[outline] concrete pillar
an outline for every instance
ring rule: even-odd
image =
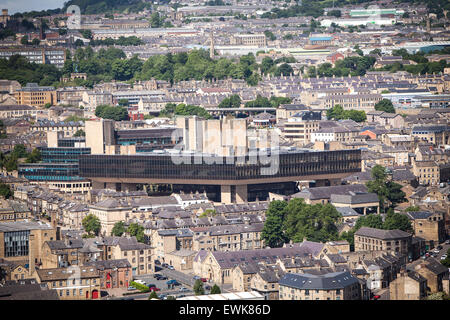
[[[231,201],[231,186],[229,185],[221,185],[221,202],[227,204],[233,203]]]
[[[249,200],[248,199],[247,185],[237,185],[236,188],[236,203],[245,203]]]

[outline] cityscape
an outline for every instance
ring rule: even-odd
[[[264,305],[224,305],[223,314],[270,315],[270,301],[343,300],[353,301],[450,300],[450,1],[439,0],[69,0],[57,8],[43,0],[41,11],[16,12],[17,5],[0,4],[0,300],[181,300],[186,304],[176,314],[214,317],[214,307],[192,307],[196,301],[263,301]]]

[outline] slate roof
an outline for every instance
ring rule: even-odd
[[[358,280],[354,277],[347,271],[343,272],[334,272],[321,275],[314,275],[305,273],[303,274],[287,273],[280,279],[279,284],[285,286],[305,290],[305,289],[314,290],[331,290],[342,289],[351,285],[358,283]]]
[[[44,288],[33,279],[29,280],[9,281],[0,288],[0,300],[60,300],[56,290],[51,290]]]
[[[85,265],[88,266],[93,266],[98,269],[96,270],[100,270],[102,271],[106,269],[121,268],[131,268],[131,265],[127,259],[116,259],[114,260],[106,260],[94,261],[86,262]]]
[[[216,251],[210,252],[214,257],[222,269],[226,269],[231,268],[240,263],[245,262],[252,262],[267,261],[275,263],[278,258],[283,258],[299,256],[307,256],[312,253],[307,248],[303,247],[293,247],[291,248],[275,248],[265,249],[247,250],[227,252]]]
[[[343,217],[350,216],[359,216],[362,214],[357,213],[353,208],[347,207],[336,207],[336,209]]]
[[[379,202],[379,200],[377,194],[373,193],[357,193],[353,194],[344,195],[340,194],[332,194],[330,197],[330,201],[333,203],[354,204],[361,204],[368,203]]]
[[[411,234],[408,233],[401,230],[385,230],[367,227],[362,227],[357,231],[356,231],[355,235],[381,239],[384,240],[403,238],[411,237]]]
[[[365,193],[367,192],[367,187],[362,184],[352,184],[350,185],[329,186],[323,187],[307,188],[299,192],[292,195],[291,198],[306,198],[312,200],[326,199],[330,199],[332,194],[350,194],[350,192],[354,192],[354,193],[358,192]]]
[[[426,219],[433,214],[431,212],[423,211],[418,211],[416,212],[406,212],[406,214],[411,220],[422,219]]]

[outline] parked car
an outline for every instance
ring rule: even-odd
[[[205,290],[211,290],[211,286],[207,285],[205,285],[204,289],[205,287]]]
[[[150,284],[145,285],[150,288],[152,287],[156,287],[156,284],[154,284],[150,283]]]
[[[450,244],[450,239],[449,239],[445,241],[445,244]]]
[[[165,268],[167,268],[169,265],[167,263],[163,263],[161,266]]]
[[[444,248],[440,245],[439,244],[436,248],[436,249],[441,250]]]
[[[373,300],[377,300],[381,298],[381,296],[379,295],[374,295],[373,298]]]
[[[136,288],[132,286],[130,286],[126,289],[129,291],[133,291],[137,289]]]
[[[186,295],[182,294],[181,294],[177,296],[177,298],[186,297]]]
[[[146,285],[146,284],[143,280],[137,279],[135,279],[134,282],[135,282],[142,285]]]
[[[161,262],[159,260],[155,260],[154,263],[156,265],[161,265]]]
[[[160,300],[166,300],[167,296],[166,294],[160,294],[159,297]]]
[[[202,283],[203,282],[207,282],[207,279],[205,278],[201,278]]]
[[[445,254],[441,256],[440,260],[445,260],[447,258],[447,254]]]
[[[173,280],[169,280],[165,283],[168,285],[174,285],[176,286],[181,284],[176,280],[172,279]]]
[[[181,292],[187,292],[190,290],[185,287],[182,287],[178,290]]]
[[[436,248],[437,249],[432,250],[434,251],[432,252],[437,254],[441,251],[440,250]]]
[[[168,278],[166,276],[162,275],[156,280],[167,280]]]
[[[153,277],[158,280],[160,279],[161,275],[159,274],[154,274]]]
[[[197,280],[202,279],[198,276],[194,276],[193,279],[193,280]]]
[[[171,270],[174,270],[174,267],[170,265],[168,265],[167,268]]]

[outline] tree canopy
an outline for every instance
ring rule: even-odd
[[[138,242],[144,243],[145,241],[144,228],[143,226],[138,224],[139,223],[131,223],[128,227],[126,231],[131,235],[129,236],[135,236]]]
[[[263,229],[262,236],[268,245],[276,247],[281,246],[287,241],[300,242],[306,239],[310,241],[324,242],[338,239],[337,223],[341,220],[341,215],[332,204],[328,204],[324,205],[320,204],[310,205],[305,203],[303,199],[295,198],[284,204],[283,201],[272,202],[267,212],[267,217]]]
[[[95,111],[95,115],[98,117],[105,119],[111,119],[116,121],[127,120],[128,120],[128,112],[126,108],[124,107],[118,106],[100,105],[96,107]]]
[[[367,118],[365,111],[361,110],[362,111],[356,110],[344,110],[342,106],[338,104],[339,105],[336,105],[332,108],[328,109],[326,113],[328,119],[340,120],[343,119],[350,119],[356,122],[364,122]]]
[[[82,225],[85,231],[90,236],[94,236],[92,235],[98,236],[101,228],[101,226],[99,218],[92,214],[88,214],[82,221]]]
[[[114,236],[118,236],[118,237],[122,236],[125,231],[125,226],[123,221],[120,221],[115,223],[111,232],[112,235]]]
[[[395,109],[390,99],[383,99],[381,100],[375,104],[374,108],[378,111],[383,111],[389,113],[395,113]]]
[[[366,182],[366,185],[369,192],[377,193],[380,203],[380,207],[386,212],[387,208],[394,207],[398,204],[406,201],[405,197],[405,193],[401,190],[402,186],[392,181],[388,181],[386,172],[385,168],[380,165],[375,165],[372,169],[371,174],[374,180]]]

